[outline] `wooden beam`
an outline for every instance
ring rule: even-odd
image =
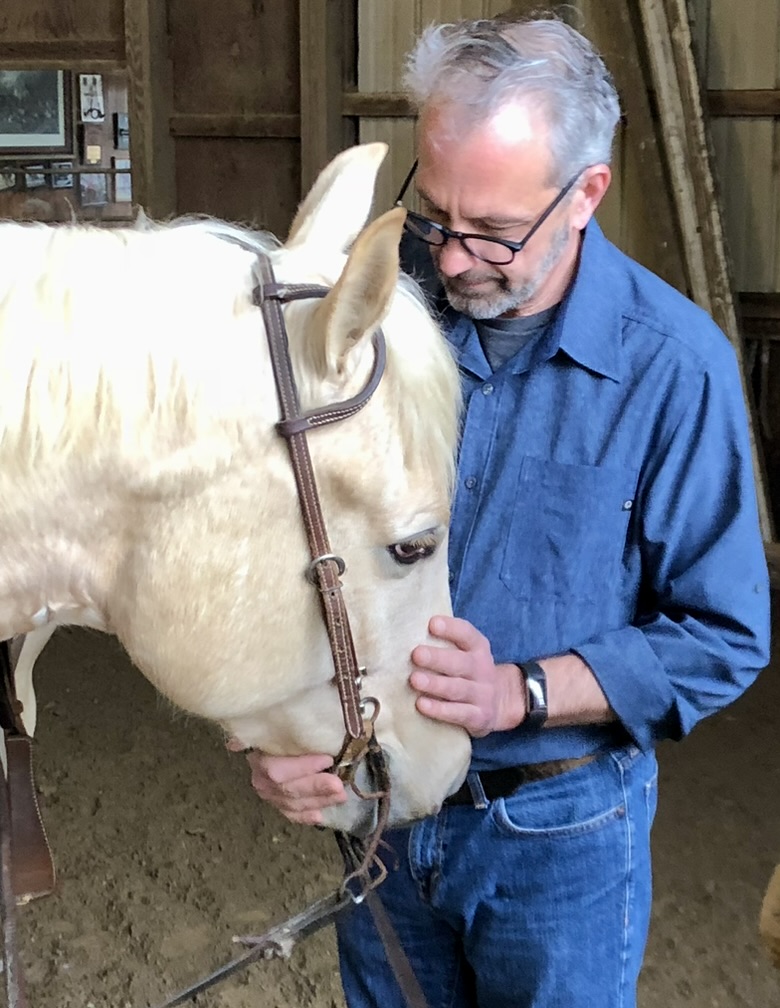
[[[683,239],[683,245],[693,299],[711,315],[731,342],[737,356],[747,408],[760,521],[764,540],[773,541],[775,537],[763,452],[756,434],[756,411],[751,388],[747,380],[742,337],[738,323],[732,279],[726,254],[722,217],[713,177],[711,148],[694,57],[686,0],[637,0],[647,45],[648,56],[666,148],[667,163]]]
[[[416,114],[415,109],[405,95],[397,93],[363,93],[356,91],[348,91],[342,95],[342,115],[366,118],[413,118]]]
[[[300,117],[302,194],[307,192],[324,166],[342,149],[354,140],[354,127],[344,119],[342,112],[342,94],[354,81],[354,47],[350,42],[356,6],[351,0],[299,0],[301,113]]]
[[[300,137],[300,116],[279,114],[189,114],[175,113],[170,118],[170,132],[175,137],[251,138],[269,138],[296,139]]]
[[[0,42],[0,63],[6,69],[73,69],[74,65],[86,72],[115,69],[124,65],[125,59],[125,47],[122,39],[96,40],[74,39],[60,39],[22,42]]]
[[[162,219],[176,212],[175,163],[174,143],[170,133],[170,122],[172,107],[172,78],[168,47],[167,6],[154,0],[124,0],[125,46],[127,55],[131,166],[134,201],[153,217]]]
[[[722,117],[760,117],[771,118],[780,117],[780,90],[711,90],[706,93],[708,111],[711,116]]]

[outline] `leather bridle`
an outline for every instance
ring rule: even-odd
[[[370,376],[361,391],[350,399],[303,412],[300,407],[282,309],[283,304],[296,300],[324,297],[330,289],[319,285],[285,284],[276,282],[270,258],[262,252],[256,262],[257,285],[253,289],[253,302],[262,312],[280,409],[280,419],[275,426],[287,443],[311,559],[305,576],[318,589],[323,617],[328,636],[345,729],[344,741],[335,759],[334,771],[362,797],[374,797],[383,805],[378,819],[386,819],[389,801],[389,783],[383,757],[374,732],[374,722],[379,712],[379,701],[373,697],[361,697],[360,691],[365,670],[359,665],[340,578],[346,571],[345,561],[331,550],[306,436],[308,431],[352,417],[366,405],[381,381],[386,362],[385,340],[380,328],[373,336],[374,362]],[[377,789],[368,795],[357,790],[355,775],[358,765],[366,759],[369,771],[379,777],[371,783]]]

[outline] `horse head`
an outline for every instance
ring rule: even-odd
[[[448,613],[447,530],[459,407],[458,377],[448,347],[412,283],[399,277],[397,251],[404,211],[394,209],[363,229],[385,145],[373,144],[345,151],[326,168],[299,210],[285,245],[215,221],[182,222],[114,233],[85,228],[0,227],[0,247],[6,240],[21,264],[0,290],[0,352],[12,365],[0,385],[4,407],[0,443],[0,542],[8,560],[0,574],[0,637],[26,632],[43,623],[87,623],[116,634],[140,670],[179,708],[217,722],[243,745],[271,753],[338,752],[345,731],[317,592],[305,577],[310,559],[286,443],[277,432],[277,395],[260,313],[253,300],[257,254],[267,255],[281,284],[319,284],[331,288],[324,298],[299,300],[283,310],[301,411],[347,400],[364,388],[374,365],[374,334],[381,325],[387,346],[385,374],[365,407],[345,420],[309,432],[307,439],[329,541],[345,565],[343,589],[366,694],[377,701],[376,733],[391,767],[391,824],[433,813],[464,777],[471,749],[465,732],[419,715],[408,680],[412,647],[429,640],[428,621],[434,613]],[[373,806],[353,794],[347,804],[328,811],[327,825],[349,832],[364,830]],[[110,341],[96,339],[91,319],[107,316],[129,291],[122,320]],[[358,771],[357,790],[369,787]]]

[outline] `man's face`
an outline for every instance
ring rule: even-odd
[[[419,164],[415,182],[422,201],[421,213],[454,230],[520,242],[560,191],[550,184],[552,165],[546,130],[539,114],[519,104],[500,111],[484,125],[458,130],[457,119],[441,106],[425,110],[420,120]],[[431,247],[432,258],[446,289],[448,299],[454,308],[475,319],[532,314],[558,303],[568,286],[576,267],[580,231],[574,226],[570,195],[552,213],[510,264],[498,266],[486,263],[469,254],[459,241],[450,238],[443,247]]]

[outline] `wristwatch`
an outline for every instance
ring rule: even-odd
[[[545,672],[537,662],[530,661],[517,664],[524,682],[526,694],[526,716],[521,724],[533,728],[541,728],[547,720],[548,714],[547,682]]]

